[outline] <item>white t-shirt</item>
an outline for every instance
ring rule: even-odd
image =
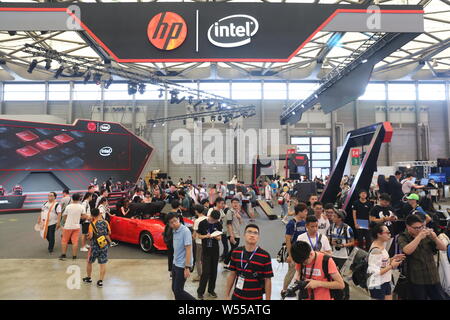
[[[326,236],[328,231],[330,227],[330,223],[328,219],[322,214],[320,218],[318,220],[318,232],[323,235]]]
[[[272,187],[271,189],[270,185],[267,185],[265,188],[265,199],[268,200],[272,200]]]
[[[318,236],[309,238],[307,232],[304,233],[298,236],[297,241],[303,241],[308,243],[315,251],[319,251],[323,252],[332,250],[329,242],[326,236],[319,233],[317,233],[317,235]],[[320,237],[320,244],[317,244],[317,243]]]
[[[205,216],[201,216],[203,217],[200,217],[194,220],[193,230],[196,231],[198,231],[198,227],[200,222],[208,218]],[[200,245],[202,244],[202,240],[198,238],[196,238],[195,241],[195,243]]]
[[[50,211],[48,226],[50,226],[56,224],[58,220],[58,216],[61,212],[61,205],[56,202],[55,202],[53,206],[51,213]],[[53,205],[48,202],[47,202],[42,206],[41,211],[41,220],[44,221],[47,219],[48,212],[52,206]]]
[[[404,194],[408,194],[410,193],[412,188],[414,184],[411,180],[404,179],[401,183],[402,185],[402,191]]]
[[[386,249],[381,250],[377,248],[371,250],[368,259],[368,269],[367,271],[370,275],[368,279],[368,283],[367,284],[369,289],[380,286],[384,283],[391,281],[392,275],[392,270],[388,271],[382,275],[380,275],[382,268],[386,268],[389,263],[389,255]]]
[[[67,206],[65,210],[63,216],[67,216],[66,221],[64,227],[64,229],[79,229],[80,227],[80,223],[81,215],[86,213],[86,211],[84,207],[79,203],[72,203]]]
[[[82,206],[83,206],[85,210],[85,214],[89,217],[90,217],[90,206],[88,201],[86,199],[84,202],[83,200]]]
[[[99,211],[101,214],[104,220],[105,218],[106,220],[106,215],[107,209],[104,205],[99,205],[101,206],[98,206]]]
[[[346,229],[343,224],[339,227],[333,224],[330,228],[331,232],[331,240],[336,239],[340,239],[342,244],[345,244],[351,241],[354,237],[352,228],[350,226],[346,225]],[[335,246],[332,246],[333,252],[332,257],[344,259],[347,259],[349,255],[348,256],[348,251],[347,247],[341,247],[339,251]],[[344,230],[345,229],[348,231],[344,232]]]

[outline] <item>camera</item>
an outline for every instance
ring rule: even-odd
[[[335,248],[338,252],[341,248],[340,245],[342,245],[342,239],[336,239],[335,241],[336,243]]]
[[[287,297],[285,296],[290,296],[294,295],[298,290],[298,298],[299,300],[303,300],[308,299],[309,296],[308,291],[306,288],[308,282],[301,280],[298,281],[295,281],[294,284],[288,287],[285,293],[282,294],[282,298],[283,300]]]

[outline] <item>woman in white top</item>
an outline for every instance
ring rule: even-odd
[[[374,240],[369,251],[367,274],[369,274],[367,286],[373,299],[380,300],[392,300],[392,290],[391,286],[392,270],[398,267],[405,258],[404,254],[395,255],[393,258],[389,258],[389,255],[386,249],[386,245],[391,238],[390,230],[384,224],[378,223],[372,223],[370,227],[372,238]]]
[[[80,251],[85,252],[87,252],[90,247],[87,243],[87,239],[89,226],[91,221],[90,218],[90,204],[89,204],[92,200],[92,194],[90,193],[86,193],[83,198],[82,205],[82,206],[85,210],[87,218],[87,219],[83,220],[81,224],[82,231],[81,240],[81,246]]]

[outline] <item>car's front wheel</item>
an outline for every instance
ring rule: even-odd
[[[153,249],[153,240],[151,234],[147,231],[145,231],[140,234],[140,241],[139,241],[141,249],[145,252],[151,252]]]

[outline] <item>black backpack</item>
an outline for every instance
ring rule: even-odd
[[[325,276],[328,281],[333,281],[333,280],[328,270],[328,264],[331,257],[328,255],[324,255],[322,263],[322,268]],[[344,289],[330,289],[330,293],[331,297],[335,300],[344,300],[345,298]],[[348,284],[344,282],[346,287]]]
[[[368,289],[367,286],[367,281],[369,277],[369,275],[367,271],[368,269],[368,261],[370,253],[375,247],[370,249],[366,257],[354,263],[351,268],[352,272],[352,279],[355,285],[356,285],[364,289]]]

